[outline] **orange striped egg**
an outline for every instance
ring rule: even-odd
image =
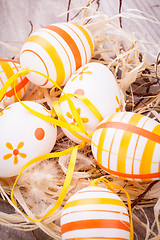
[[[130,223],[128,213],[126,208],[124,204],[120,198],[114,193],[108,189],[100,187],[94,186],[89,186],[79,191],[69,199],[64,207],[61,218],[61,226],[62,240],[78,240],[89,239],[87,240],[96,239],[98,240],[103,239],[121,239],[126,240],[130,239]]]
[[[92,152],[99,166],[108,172],[114,175],[124,179],[134,180],[141,181],[149,181],[153,180],[160,179],[160,124],[156,121],[146,116],[137,113],[129,112],[121,112],[111,115],[103,120],[98,126],[93,135],[91,144],[92,148]]]
[[[22,69],[19,63],[20,62],[14,61],[16,60],[4,59],[0,58],[0,90],[5,83],[6,83],[9,78]],[[16,101],[17,101],[17,99],[15,95],[14,88],[14,84],[18,96],[21,100],[22,98],[26,92],[28,88],[29,84],[29,80],[25,77],[20,77],[18,78],[17,78],[16,82],[11,84],[11,86],[10,86],[5,94],[5,96],[9,98],[9,102],[10,104]]]
[[[59,86],[64,85],[69,78],[73,73],[76,70],[82,66],[90,61],[93,51],[93,40],[91,34],[86,27],[82,26],[72,23],[59,23],[47,26],[39,30],[34,33],[27,39],[22,48],[20,56],[20,60],[22,67],[31,70],[35,70],[48,76],[55,81]],[[53,84],[44,77],[36,73],[30,72],[28,75],[29,80],[35,84],[44,87],[48,88],[53,87]]]

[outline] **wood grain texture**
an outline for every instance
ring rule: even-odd
[[[31,28],[29,21],[31,21],[33,25],[33,30],[36,30],[40,28],[49,24],[59,22],[66,21],[68,15],[58,16],[61,14],[66,12],[68,3],[68,0],[59,0],[57,5],[57,0],[5,0],[0,0],[0,40],[8,43],[20,49],[23,43],[28,36],[30,32]],[[160,6],[160,0],[137,0],[133,1],[123,0],[122,7],[122,11],[126,11],[128,9],[138,9],[151,15],[156,18],[160,20],[160,14],[159,16]],[[143,21],[142,23],[144,28],[143,37],[145,40],[153,42],[159,42],[160,36],[160,32],[158,28],[154,24]],[[100,6],[99,11],[108,15],[108,16],[112,16],[118,14],[119,8],[119,0],[100,0]],[[122,19],[122,24],[124,28],[132,32],[139,32],[142,36],[142,32],[133,21],[128,23],[128,20]],[[73,0],[71,3],[71,9],[76,9],[70,13],[70,16],[74,16],[74,15],[80,8],[86,4],[87,0]],[[12,57],[13,53],[0,46],[1,57]]]

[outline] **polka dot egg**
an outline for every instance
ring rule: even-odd
[[[117,239],[130,240],[130,222],[127,210],[123,202],[118,196],[108,189],[100,187],[93,186],[89,186],[79,191],[75,194],[69,199],[64,207],[61,218],[61,226],[62,240],[71,240],[75,239],[79,240],[94,239]]]
[[[83,65],[90,61],[93,51],[93,40],[91,34],[86,27],[82,26],[72,23],[60,23],[47,26],[39,30],[34,33],[27,39],[22,48],[20,56],[20,60],[22,67],[31,70],[35,70],[48,76],[55,81],[59,86],[64,85],[71,75],[79,68]],[[31,82],[42,87],[50,88],[54,85],[44,77],[36,73],[30,72],[27,76]]]
[[[0,58],[0,90],[10,77],[11,77],[16,73],[22,69],[19,62],[15,61],[16,60],[4,59]],[[29,84],[29,80],[25,77],[21,76],[23,77],[16,78],[18,79],[10,85],[5,94],[10,104],[16,101],[17,101],[14,90],[14,84],[18,96],[21,100],[28,88]]]
[[[1,148],[0,155],[0,177],[11,177],[17,175],[23,166],[28,162],[34,158],[39,156],[50,152],[55,144],[57,132],[57,128],[53,125],[45,121],[30,113],[21,103],[17,102],[12,104],[3,110],[0,114],[0,130],[1,134],[0,143]],[[46,108],[39,104],[34,102],[24,101],[25,104],[34,110],[47,116],[50,116],[50,114]]]

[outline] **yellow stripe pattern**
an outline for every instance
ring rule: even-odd
[[[91,56],[93,52],[93,46],[94,48],[93,43],[93,39],[92,41],[91,37],[85,29],[85,28],[77,24],[73,23],[71,23],[80,29],[82,31],[86,38],[88,42],[91,49]]]
[[[117,164],[117,171],[120,172],[125,173],[126,171],[126,159],[129,145],[131,138],[133,134],[129,132],[125,131],[122,137],[119,148]],[[129,124],[136,126],[140,120],[143,116],[143,115],[138,114],[134,114],[131,118],[128,123]]]
[[[21,66],[15,61],[14,63],[14,60],[9,60],[4,59],[4,62],[2,58],[0,61],[0,66],[2,70],[1,72],[0,70],[0,80],[1,78],[0,85],[0,89],[5,83],[5,82],[17,72],[20,70],[21,70]],[[26,92],[29,84],[27,83],[25,84],[22,89],[18,91],[17,94],[20,99],[22,99],[22,98]],[[17,78],[14,83],[13,81],[8,89],[8,91],[13,90],[15,85],[15,87],[24,79],[21,77]],[[16,102],[17,100],[17,99],[14,93],[13,93],[10,98],[10,103]],[[5,74],[5,78],[4,76],[3,74]]]
[[[53,24],[45,27],[34,33],[27,39],[22,48],[20,57],[20,61],[23,68],[36,71],[46,75],[46,71],[49,77],[53,79],[59,86],[64,85],[68,80],[73,72],[78,68],[87,63],[85,54],[87,57],[87,61],[90,61],[93,50],[94,45],[93,40],[90,33],[83,27],[76,24],[68,23],[60,23],[58,24]],[[48,81],[43,77],[37,74],[36,75],[31,71],[28,76],[29,80],[33,82],[34,84],[49,88],[54,86],[52,82]],[[76,32],[77,36],[75,36],[76,30],[81,31],[82,35],[80,37]],[[81,44],[77,43],[77,37],[78,36]],[[85,46],[82,42],[86,41]],[[35,65],[31,64],[36,61]]]
[[[146,144],[145,149],[144,149],[142,158],[140,168],[140,174],[147,174],[147,173],[151,172],[151,168],[153,156],[156,144],[157,143],[150,140],[148,140]],[[154,128],[152,132],[158,134],[160,137],[160,124],[158,125]],[[146,164],[146,160],[147,158],[147,162]]]
[[[72,195],[65,205],[61,217],[61,227],[62,239],[66,240],[74,238],[75,239],[95,239],[95,235],[99,239],[119,239],[119,235],[124,240],[133,239],[130,236],[130,225],[128,213],[126,208],[124,204],[117,194],[107,188],[104,188],[93,185],[85,188]]]
[[[26,40],[26,44],[28,42],[35,42],[41,46],[43,48],[44,48],[52,60],[55,66],[56,71],[57,75],[57,77],[56,82],[59,84],[57,85],[62,85],[63,81],[65,77],[65,72],[63,63],[56,49],[52,46],[50,42],[44,38],[43,38],[40,36],[36,35],[32,35]]]
[[[115,137],[114,134],[109,135],[108,128],[100,128],[95,131],[92,138],[92,151],[94,156],[98,163],[102,168],[110,173],[122,178],[125,179],[141,181],[149,181],[154,180],[160,178],[160,174],[159,170],[160,160],[158,155],[160,144],[154,140],[149,139],[151,134],[153,133],[160,137],[160,124],[154,120],[141,114],[126,112],[125,114],[125,118],[121,118],[125,113],[116,113],[112,119],[111,115],[109,122],[107,117],[103,122],[116,123],[116,133],[114,128],[110,128],[110,131],[115,131]],[[122,123],[126,125],[123,135],[119,135],[120,131],[118,131],[118,123]],[[130,131],[131,127],[133,130],[132,126],[138,127],[139,133],[134,133]],[[111,138],[112,135],[112,139],[110,139],[110,146],[104,144],[107,138]],[[141,136],[141,134],[145,129],[149,134],[145,137]],[[117,144],[118,152],[114,152],[111,148]],[[108,156],[105,153],[103,157],[104,152],[109,152]],[[111,164],[108,165],[109,160]],[[157,150],[155,152],[155,146]],[[110,149],[109,151],[106,149]]]
[[[107,132],[107,128],[103,129],[102,128],[102,133],[101,133],[97,149],[97,160],[102,166],[102,159],[103,147],[105,139]],[[115,115],[115,114],[111,115],[107,120],[107,121],[111,121]]]
[[[94,198],[93,197],[92,202],[90,198],[88,198],[84,199],[77,200],[70,202],[66,203],[65,207],[63,208],[65,209],[70,207],[74,207],[78,205],[78,206],[82,205],[95,204],[106,204],[106,198]],[[107,199],[107,204],[117,205],[120,206],[124,207],[123,201],[122,203],[120,200],[114,199]]]

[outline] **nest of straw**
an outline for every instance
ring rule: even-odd
[[[144,42],[131,33],[124,30],[119,24],[119,19],[126,18],[130,21],[136,21],[137,25],[140,25],[141,20],[145,20],[160,26],[160,24],[157,20],[143,14],[143,17],[139,12],[131,10],[110,18],[103,14],[98,13],[95,9],[90,8],[90,0],[88,5],[79,11],[82,14],[77,14],[74,21],[80,24],[85,24],[92,32],[95,43],[95,49],[91,61],[99,62],[108,66],[117,79],[120,87],[123,98],[123,110],[141,113],[151,117],[160,122],[160,82],[159,55],[157,52],[157,45]],[[121,186],[127,190],[131,198],[135,238],[139,239],[137,227],[141,228],[145,240],[149,239],[156,240],[160,239],[160,225],[159,221],[160,201],[160,181],[145,183],[141,183],[123,180],[112,176],[100,169],[93,158],[91,151],[90,146],[86,146],[78,152],[74,175],[69,190],[60,209],[40,223],[34,223],[28,220],[20,213],[15,208],[10,199],[10,194],[15,178],[0,179],[0,201],[4,202],[9,205],[12,209],[11,213],[0,212],[0,224],[12,228],[25,231],[31,231],[39,228],[55,239],[61,239],[60,226],[60,216],[63,207],[68,198],[80,189],[87,186],[90,181],[98,177],[104,177],[113,182]],[[14,192],[14,196],[20,209],[24,211],[29,216],[33,218],[41,218],[55,203],[58,198],[62,188],[66,173],[70,156],[66,156],[55,159],[45,160],[22,173]],[[54,88],[50,90],[37,87],[32,85],[30,92],[24,99],[44,104],[48,109],[52,109],[52,102],[58,99],[61,93],[58,89]],[[56,144],[53,151],[60,151],[75,145],[59,129]],[[148,217],[146,210],[150,206],[152,210],[152,222],[150,222],[151,217]],[[127,202],[124,193],[117,191],[117,193],[125,203]],[[3,109],[8,103],[6,98],[1,109]],[[148,45],[152,46],[151,51],[148,51]],[[9,46],[10,50],[13,47]]]

